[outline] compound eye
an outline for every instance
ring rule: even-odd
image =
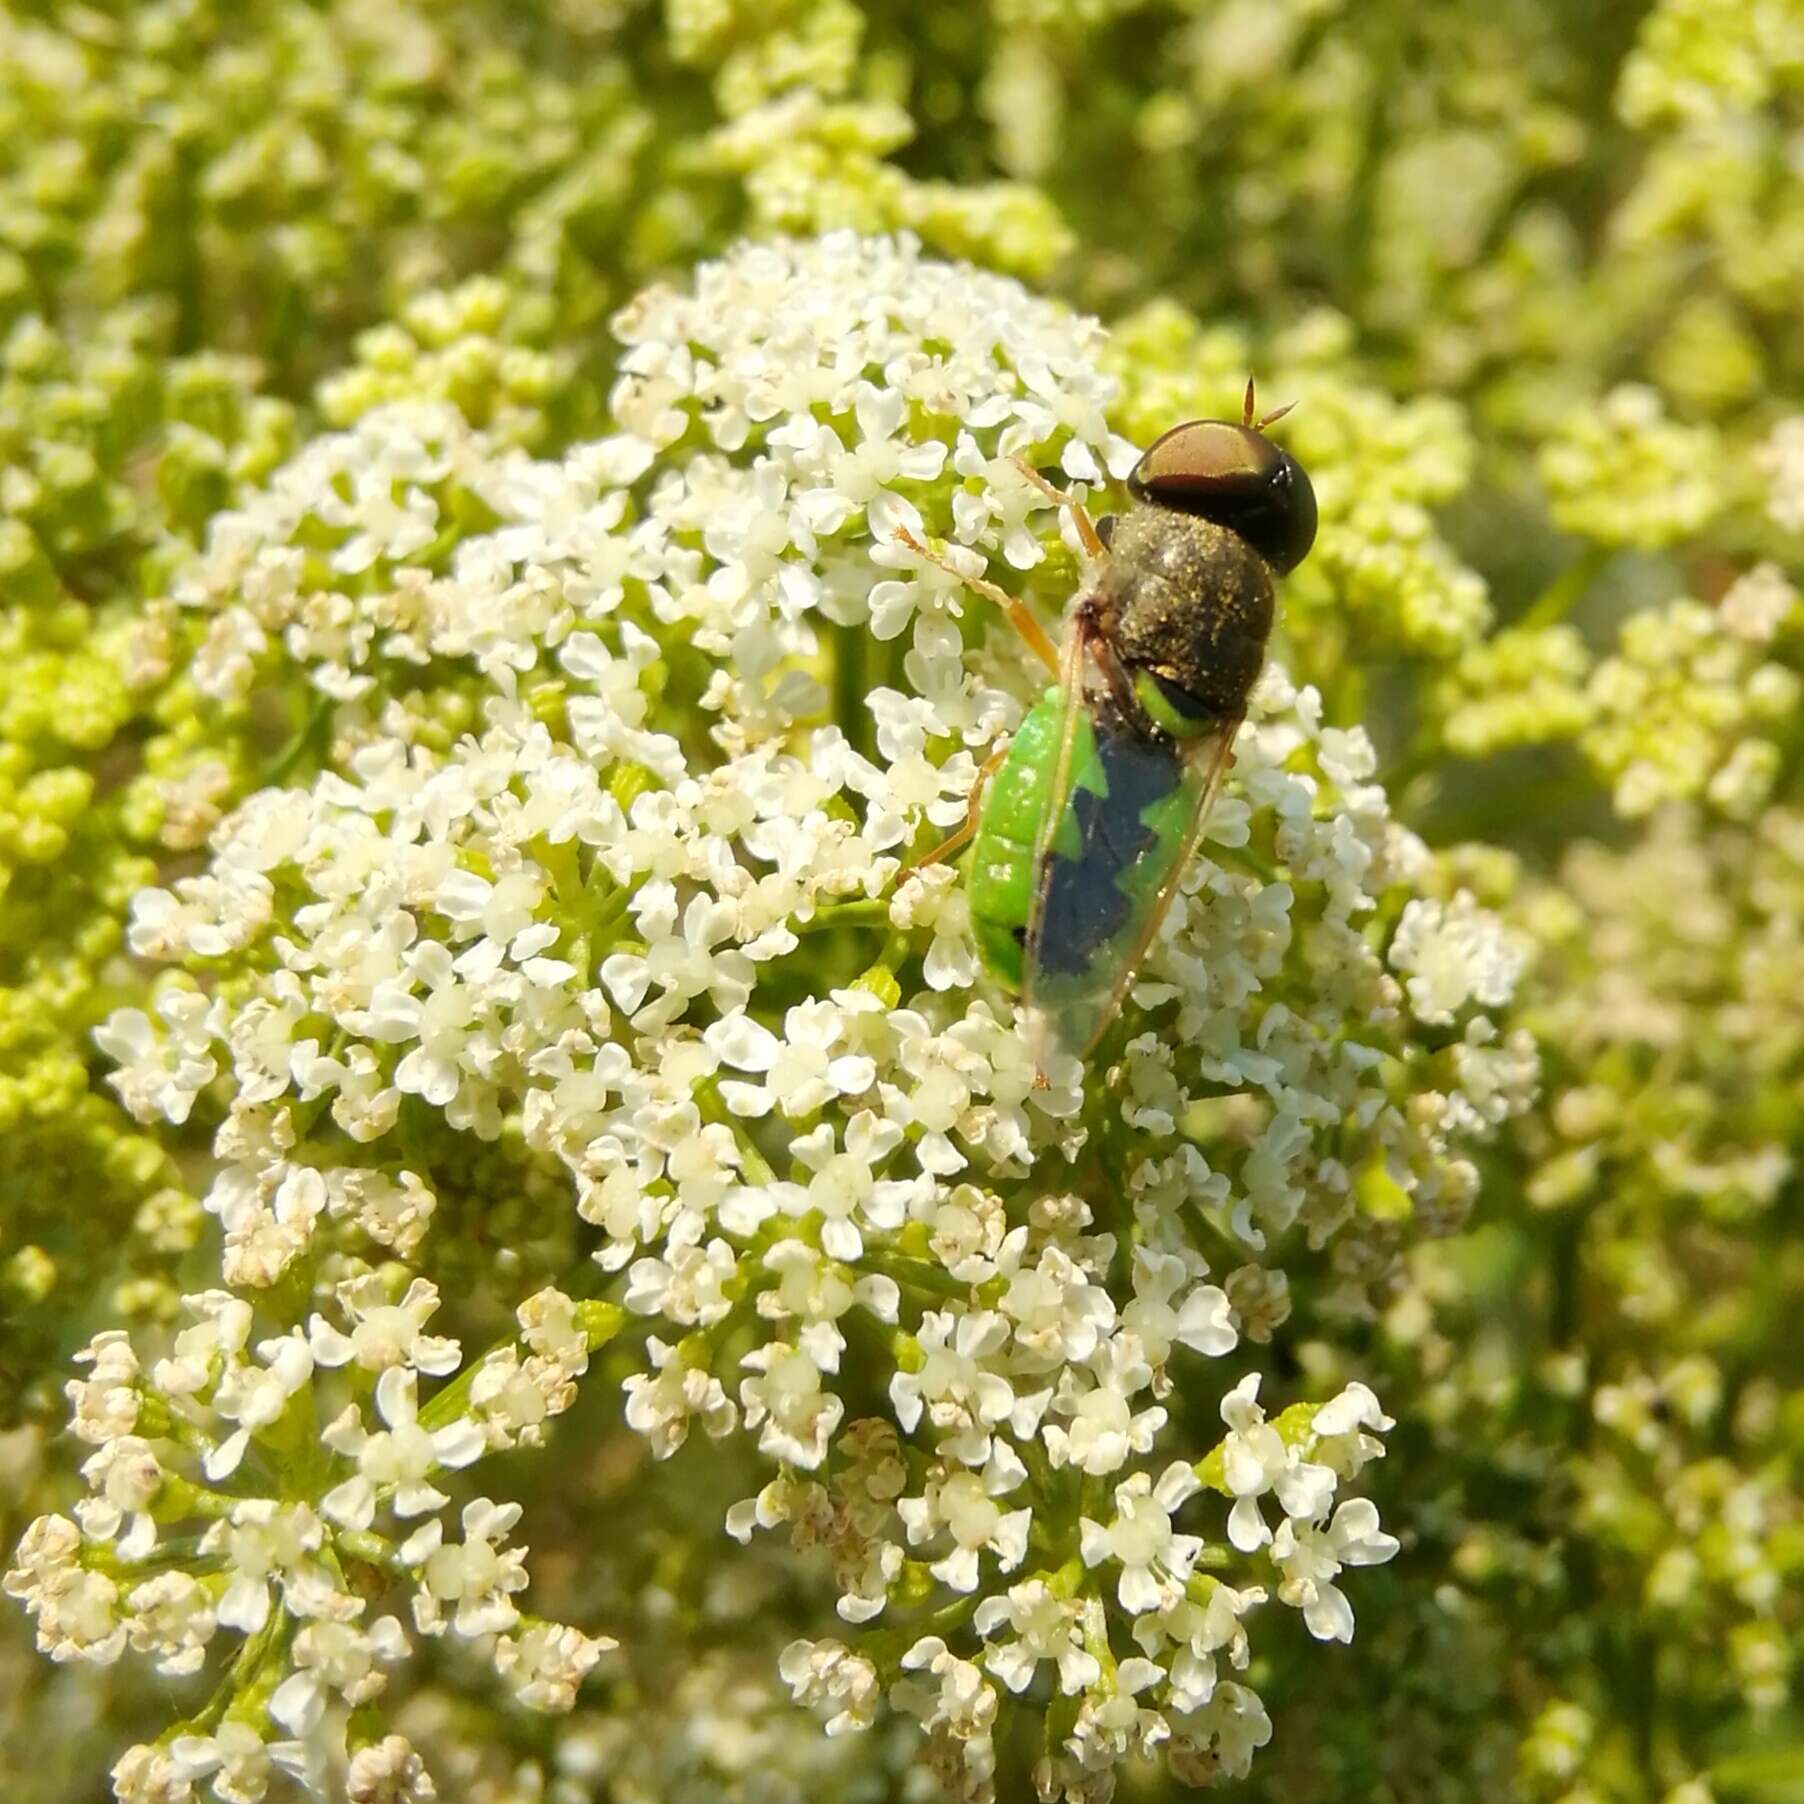
[[[1128,486],[1136,498],[1189,511],[1207,511],[1211,500],[1250,496],[1266,488],[1282,468],[1281,452],[1257,430],[1223,421],[1192,421],[1169,430],[1147,449],[1129,479]]]
[[[1205,519],[1240,534],[1281,575],[1293,570],[1311,548],[1318,523],[1313,487],[1301,466],[1255,427],[1220,421],[1196,421],[1174,428],[1149,446],[1127,483],[1138,501]]]

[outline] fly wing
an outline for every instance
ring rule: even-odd
[[[1045,917],[1059,856],[1069,859],[1080,850],[1071,832],[1070,796],[1078,771],[1094,760],[1094,734],[1089,719],[1091,689],[1101,681],[1081,626],[1073,622],[1062,648],[1060,682],[1063,706],[1052,784],[1034,848],[1033,887],[1023,945],[1023,999],[1028,1009],[1037,1070],[1044,1080],[1049,1055],[1064,1039],[1039,1001],[1041,963],[1037,951],[1045,942]]]
[[[1087,704],[1073,712],[1068,701],[1066,747],[1036,855],[1036,884],[1025,949],[1025,996],[1037,1019],[1036,1053],[1043,1076],[1051,1051],[1087,1056],[1112,1022],[1147,955],[1203,832],[1229,764],[1239,719],[1229,720],[1199,741],[1150,740],[1132,728],[1098,691],[1068,683],[1066,694],[1087,694]]]

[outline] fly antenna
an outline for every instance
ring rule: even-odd
[[[1293,410],[1296,404],[1292,402],[1256,419],[1255,379],[1249,376],[1244,396],[1242,426],[1260,431],[1280,420]]]

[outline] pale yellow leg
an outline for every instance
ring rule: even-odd
[[[987,785],[1006,757],[1008,746],[1006,741],[979,767],[971,793],[966,819],[957,830],[933,850],[904,868],[900,875],[904,879],[912,872],[943,861],[958,851],[974,837],[980,821],[982,800]]]
[[[1023,459],[1012,459],[1022,476],[1055,504],[1069,510],[1087,555],[1094,559],[1102,557],[1106,550],[1095,523],[1082,501],[1067,491],[1059,489]]]
[[[914,553],[954,576],[964,585],[993,603],[1001,610],[1035,654],[1055,676],[1060,668],[1057,648],[1051,638],[1023,603],[987,579],[965,575],[943,556],[933,550],[906,528],[899,528],[895,536]]]

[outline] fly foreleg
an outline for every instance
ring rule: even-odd
[[[1059,489],[1024,459],[1016,458],[1011,460],[1024,478],[1056,505],[1068,509],[1087,556],[1094,560],[1102,558],[1106,553],[1106,545],[1095,522],[1082,501],[1068,491]]]
[[[966,574],[942,554],[932,549],[907,528],[898,528],[895,537],[917,556],[956,577],[960,582],[998,607],[1038,658],[1056,675],[1060,668],[1057,647],[1023,602],[985,578]]]

